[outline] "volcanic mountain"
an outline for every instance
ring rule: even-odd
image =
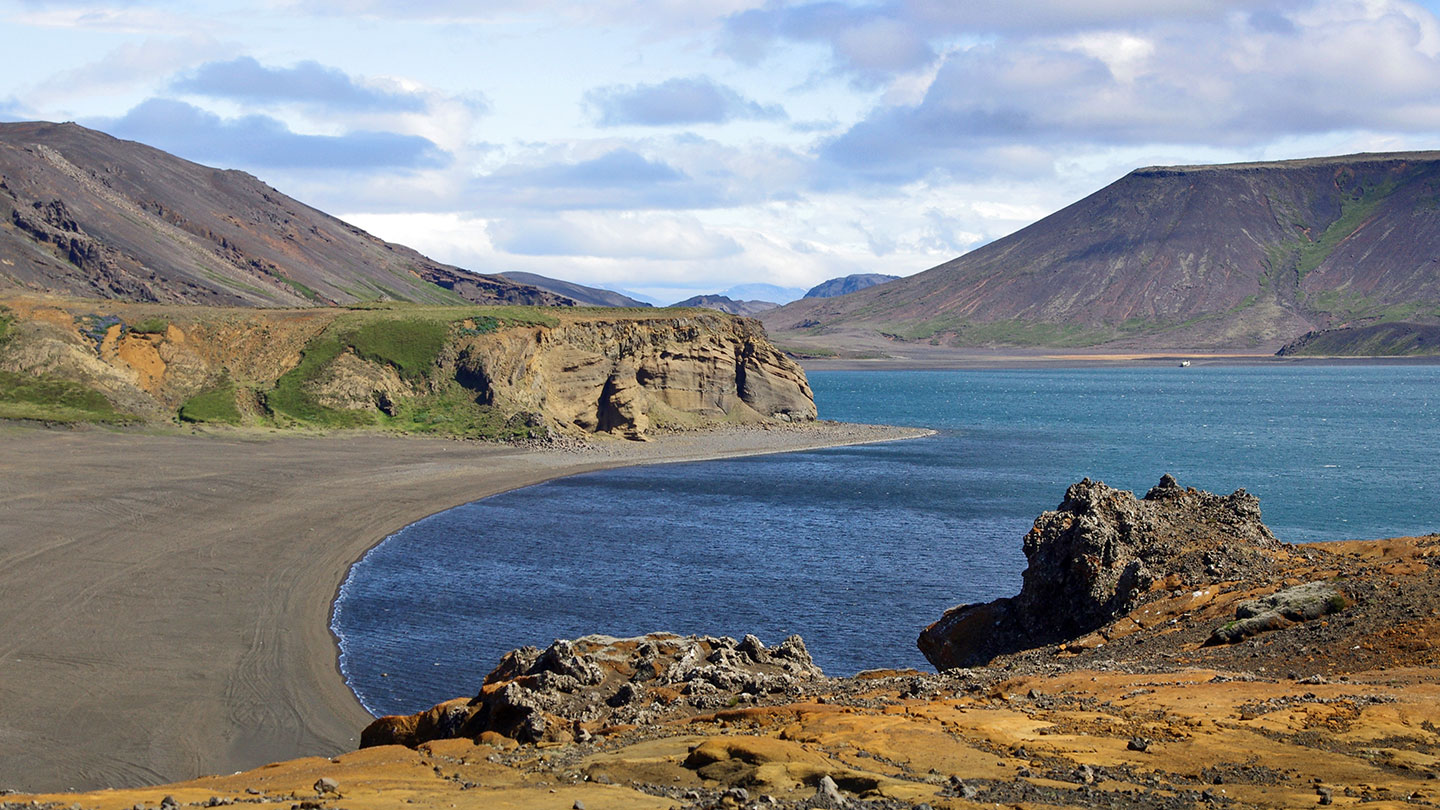
[[[572,304],[569,298],[500,277],[475,274],[431,260],[411,249],[381,240],[358,228],[287,197],[249,174],[202,166],[141,144],[116,139],[76,124],[0,123],[0,289],[139,301],[239,306],[288,306],[393,300],[435,304],[458,303]]]
[[[838,298],[801,300],[760,315],[771,334],[790,345],[841,348],[883,338],[960,346],[1010,345],[1272,350],[1308,331],[1398,321],[1426,324],[1440,320],[1440,152],[1357,155],[1264,163],[1138,169],[1109,186],[1017,232],[922,273]]]

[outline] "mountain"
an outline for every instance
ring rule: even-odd
[[[571,304],[567,297],[498,277],[475,274],[431,260],[410,248],[383,241],[354,226],[291,199],[249,174],[201,166],[142,144],[120,140],[76,124],[0,123],[0,288],[86,297],[231,306],[287,306],[393,300],[435,304],[460,303]]]
[[[966,346],[1001,345],[1093,346],[1102,344],[1139,349],[1274,349],[1311,330],[1398,320],[1428,324],[1440,320],[1440,152],[1357,155],[1264,163],[1139,169],[1080,201],[1013,234],[925,272],[836,299],[804,299],[763,315],[770,334],[815,345],[886,339]]]
[[[848,294],[891,281],[896,280],[899,276],[872,273],[868,274],[854,274],[842,277],[830,279],[811,288],[804,294],[802,298],[830,298]]]
[[[581,305],[612,307],[652,307],[650,304],[614,291],[586,286],[536,274],[523,272],[504,272],[497,275],[518,283],[539,288],[573,300]]]
[[[697,295],[672,305],[674,307],[694,307],[710,309],[737,315],[748,316],[775,309],[778,305],[772,302],[751,300],[737,301],[722,295]]]
[[[717,294],[737,300],[759,300],[765,302],[774,302],[778,305],[797,300],[803,296],[805,291],[801,288],[782,287],[777,285],[760,283],[740,284],[724,290]]]

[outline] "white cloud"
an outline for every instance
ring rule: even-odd
[[[741,251],[740,245],[728,236],[706,229],[695,217],[670,215],[603,215],[572,213],[560,217],[552,216],[538,218],[493,220],[488,223],[487,232],[492,245],[508,253],[530,256],[580,256],[674,260],[718,259],[735,255]]]

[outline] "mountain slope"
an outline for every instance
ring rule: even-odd
[[[504,272],[497,275],[515,282],[539,288],[573,300],[578,304],[582,305],[612,307],[651,307],[652,305],[614,291],[586,286],[575,283],[526,272]]]
[[[723,295],[697,295],[671,305],[673,307],[690,307],[710,309],[736,315],[747,316],[753,316],[759,313],[774,309],[778,305],[772,302],[748,300],[738,301]]]
[[[827,280],[811,288],[805,293],[804,298],[830,298],[848,294],[892,281],[901,277],[892,275],[873,273],[855,274]]]
[[[1141,169],[1027,228],[925,272],[838,299],[802,300],[762,316],[772,334],[817,343],[865,334],[964,345],[1111,345],[1153,348],[1273,348],[1310,330],[1390,320],[1440,322],[1440,152],[1359,155],[1267,163]]]
[[[128,300],[239,306],[343,304],[375,299],[434,303],[570,304],[567,298],[498,277],[477,275],[433,261],[406,247],[387,242],[283,195],[251,175],[201,166],[153,148],[74,125],[42,123],[0,124],[0,288]]]

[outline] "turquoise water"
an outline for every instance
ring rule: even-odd
[[[1185,484],[1224,493],[1242,487],[1260,496],[1266,521],[1280,538],[1296,542],[1437,532],[1435,471],[1440,468],[1440,366],[1304,367],[908,372],[815,372],[810,377],[823,418],[932,427],[941,434],[919,440],[733,460],[618,470],[573,477],[478,501],[418,522],[381,544],[355,566],[336,606],[333,628],[341,640],[342,669],[364,704],[375,713],[409,712],[474,691],[503,651],[596,632],[627,636],[654,630],[759,636],[769,644],[799,632],[825,671],[842,675],[880,666],[928,666],[913,645],[918,631],[952,605],[1015,593],[1024,564],[1019,541],[1037,514],[1058,504],[1068,484],[1087,476],[1142,493],[1168,471]]]

